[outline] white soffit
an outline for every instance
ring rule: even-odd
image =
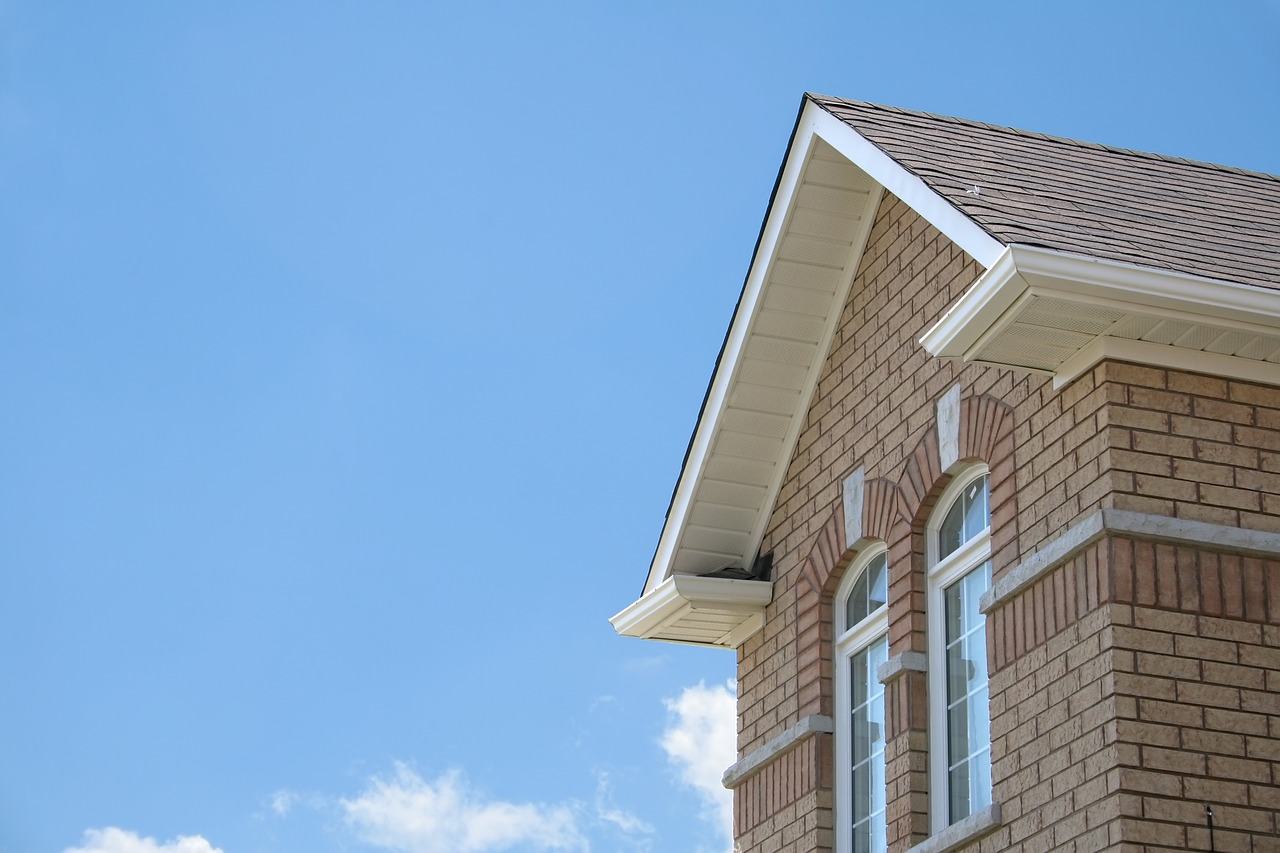
[[[1012,246],[920,341],[932,355],[1052,374],[1060,387],[1106,357],[1280,385],[1280,291],[1168,272],[1026,246]]]
[[[696,577],[678,575],[669,578],[610,620],[620,635],[674,642],[734,648],[762,627],[765,606],[772,600],[772,583],[767,581]]]
[[[780,178],[724,349],[644,588],[646,595],[671,575],[698,575],[728,567],[751,568],[835,331],[882,193],[879,184],[814,132],[815,119],[831,116],[809,104],[803,113]],[[852,135],[853,130],[837,122],[832,129]]]

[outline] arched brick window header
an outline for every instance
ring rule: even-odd
[[[924,592],[922,555],[913,554],[933,505],[949,483],[953,472],[978,462],[985,463],[990,473],[993,572],[997,575],[1016,561],[1016,518],[1013,449],[1013,408],[992,396],[965,396],[960,401],[957,443],[958,459],[949,471],[942,468],[937,426],[930,427],[909,455],[898,479],[872,478],[863,483],[861,531],[863,540],[880,540],[890,547],[892,597]],[[830,675],[821,669],[820,662],[830,657],[830,606],[843,573],[857,554],[847,540],[843,501],[838,500],[815,536],[800,573],[797,628],[801,666],[800,705],[811,713],[831,713]],[[923,644],[923,617],[914,613],[890,630],[894,648],[915,648]]]
[[[959,458],[952,471],[979,462],[986,464],[991,474],[992,527],[1005,533],[993,543],[996,571],[1007,564],[1013,555],[1001,554],[1000,542],[1016,542],[1012,526],[1016,519],[1014,501],[1013,408],[992,396],[982,395],[961,398],[958,431]],[[942,469],[937,428],[930,428],[912,451],[898,479],[874,478],[865,482],[861,526],[864,538],[893,543],[908,533],[904,525],[920,524],[950,481],[950,472]],[[826,600],[834,591],[840,572],[854,556],[845,538],[844,507],[838,502],[816,535],[802,570],[808,589],[801,594],[815,594]]]

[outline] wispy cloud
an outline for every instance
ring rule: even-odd
[[[661,744],[669,760],[678,769],[682,781],[696,790],[703,801],[705,817],[714,824],[727,842],[726,848],[732,848],[732,794],[722,784],[723,773],[736,759],[736,684],[730,681],[723,685],[708,687],[702,683],[684,689],[679,697],[665,701],[669,716],[667,726],[662,735]]]
[[[618,807],[614,801],[612,786],[608,774],[600,771],[597,775],[596,805],[596,818],[603,823],[609,824],[628,835],[647,835],[653,833],[654,829],[651,825],[634,814]]]
[[[287,816],[299,799],[299,795],[295,792],[281,789],[275,792],[271,795],[269,804],[272,811],[277,815],[282,817]]]
[[[470,788],[460,771],[447,772],[433,781],[425,780],[408,766],[397,762],[393,775],[373,778],[359,797],[339,800],[344,819],[363,842],[399,853],[488,853],[518,846],[522,849],[586,851],[590,848],[580,829],[574,809],[565,805],[553,806],[511,803],[487,798]]]
[[[214,847],[201,836],[181,836],[172,841],[161,843],[152,838],[140,836],[134,832],[113,827],[85,830],[81,847],[66,848],[65,853],[223,853],[220,849]]]

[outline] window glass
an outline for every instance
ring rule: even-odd
[[[930,699],[941,704],[933,716],[939,739],[945,738],[945,750],[934,758],[934,772],[940,795],[934,805],[944,817],[942,825],[954,823],[991,804],[989,702],[985,618],[979,608],[980,597],[991,585],[990,549],[976,546],[957,554],[990,527],[989,477],[985,472],[966,483],[950,505],[942,509],[942,518],[937,527],[936,561],[932,571],[932,606],[940,609],[932,623],[938,627],[933,653],[940,656],[929,668],[939,674],[932,683],[939,696]]]
[[[978,608],[978,600],[990,585],[990,563],[989,559],[946,588],[943,595],[946,631],[945,642],[948,755],[949,822],[953,823],[990,804],[990,737],[985,619]]]
[[[988,491],[988,476],[984,475],[966,486],[961,494],[948,509],[938,530],[939,544],[938,560],[943,560],[988,527],[990,518]]]
[[[835,615],[838,625],[836,674],[837,686],[837,849],[842,853],[884,853],[887,848],[885,812],[885,735],[884,688],[878,679],[879,668],[888,659],[887,620],[886,608],[888,575],[886,553],[880,550],[853,568],[841,591],[843,598],[838,598]]]
[[[882,553],[871,561],[859,577],[846,601],[846,628],[856,625],[887,602],[887,578],[886,555]]]
[[[852,849],[855,853],[869,853],[886,850],[884,812],[885,808],[884,719],[883,686],[876,677],[879,668],[888,658],[888,637],[882,636],[849,658],[851,693],[851,779],[853,840]]]

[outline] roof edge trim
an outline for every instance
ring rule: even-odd
[[[932,188],[923,180],[846,122],[832,113],[808,94],[801,121],[806,130],[819,136],[906,204],[985,267],[990,268],[1005,250],[1005,245]]]
[[[1088,318],[1089,312],[1103,310],[1160,321],[1196,324],[1270,337],[1280,335],[1280,292],[1261,287],[1035,247],[1014,244],[919,340],[932,356],[1050,373],[1059,388],[1104,358],[1170,366],[1280,385],[1280,367],[1271,361],[1240,357],[1174,342],[1160,344],[1129,338],[1100,326],[1081,336],[1079,326],[1041,325],[1045,331],[1061,331],[1078,339],[1064,355],[1048,363],[1005,361],[992,350],[999,350],[1001,338],[1013,332],[1022,312],[1038,300],[1045,299],[1076,306],[1068,309],[1073,317]],[[1045,351],[1063,346],[1061,339],[1044,347]]]
[[[763,626],[764,610],[773,597],[773,584],[769,581],[714,578],[674,574],[609,620],[616,632],[624,636],[692,644],[735,648]],[[696,622],[700,614],[709,612],[721,617],[729,616],[735,624],[729,630],[720,632],[714,640],[694,639],[698,634],[680,623]]]

